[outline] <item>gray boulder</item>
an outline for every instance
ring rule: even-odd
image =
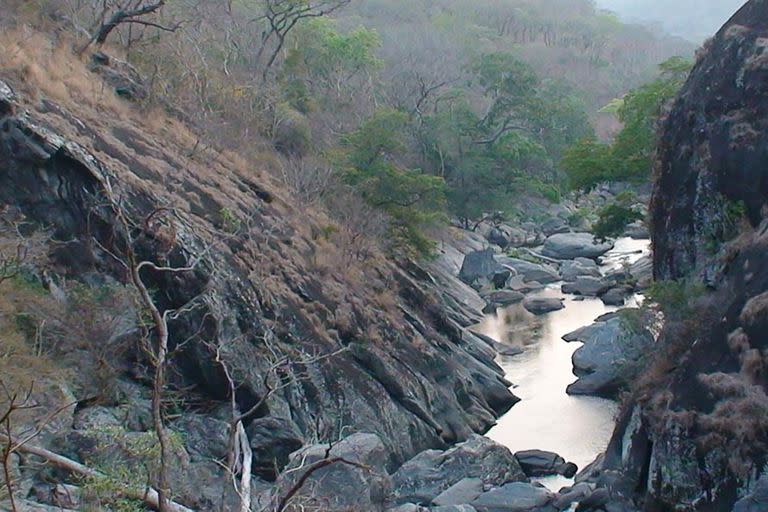
[[[520,302],[525,298],[524,294],[520,292],[512,290],[499,290],[490,293],[484,294],[483,297],[488,303],[499,306],[506,306]]]
[[[518,275],[510,279],[507,284],[507,288],[525,294],[543,289],[545,286],[537,281],[530,281],[526,282],[523,276]]]
[[[291,420],[277,417],[267,417],[254,420],[246,429],[253,453],[254,464],[253,473],[269,480],[274,480],[277,471],[282,470],[289,462],[290,454],[300,449],[304,444],[302,435]]]
[[[599,321],[565,335],[563,339],[569,342],[578,341],[585,344],[574,352],[572,359],[575,374],[580,377],[578,381],[567,388],[569,394],[585,394],[605,396],[614,396],[624,385],[628,384],[643,367],[646,356],[652,349],[654,341],[653,335],[646,328],[642,327],[643,319],[639,318],[635,321],[629,321],[620,314],[606,316],[604,321]],[[640,314],[637,310],[626,310],[629,319],[632,315]],[[641,325],[634,326],[635,322]]]
[[[204,460],[225,460],[228,454],[229,432],[229,424],[213,417],[194,414],[184,414],[173,425],[174,429],[181,431],[184,436],[185,444],[193,462]]]
[[[553,258],[567,260],[579,257],[590,258],[594,259],[600,257],[613,248],[613,243],[602,243],[596,242],[593,235],[589,233],[563,233],[551,235],[545,242],[542,253],[545,256]]]
[[[602,278],[584,276],[576,278],[575,282],[564,283],[561,288],[562,293],[574,294],[593,297],[598,296],[608,291],[615,285],[614,281]]]
[[[531,511],[545,506],[553,500],[554,495],[545,488],[536,486],[529,483],[516,482],[507,484],[482,494],[470,504],[479,512],[522,512]]]
[[[564,261],[560,269],[562,279],[567,282],[573,282],[577,280],[577,278],[586,276],[589,277],[598,278],[603,277],[596,262],[593,260],[585,258],[578,258],[572,261]]]
[[[466,255],[463,261],[459,274],[459,278],[466,283],[472,286],[481,285],[483,280],[487,280],[497,272],[503,270],[502,265],[498,263],[494,257],[494,252],[491,248],[485,250],[472,252]]]
[[[638,240],[643,240],[650,239],[650,232],[647,225],[642,221],[637,221],[628,225],[625,230],[625,234],[633,239]]]
[[[276,482],[276,489],[283,493],[292,488],[314,464],[324,460],[338,458],[344,461],[332,463],[313,471],[300,488],[294,499],[309,510],[364,510],[369,511],[382,510],[391,489],[391,481],[386,471],[387,450],[379,437],[374,434],[356,433],[331,446],[327,444],[310,445],[294,453],[285,471],[281,473]]]
[[[544,235],[549,236],[556,234],[566,233],[570,231],[570,228],[568,224],[564,219],[557,217],[558,218],[553,218],[546,221],[541,225],[541,231]]]
[[[611,288],[600,297],[603,303],[609,306],[622,306],[625,304],[627,297],[631,295],[633,291],[633,288],[629,286],[624,285]]]
[[[397,503],[416,503],[428,505],[444,492],[463,480],[473,478],[480,479],[486,486],[499,486],[509,482],[523,481],[527,479],[519,464],[509,449],[483,436],[473,435],[470,439],[446,451],[430,450],[421,453],[406,463],[393,475],[394,491],[394,498]]]
[[[528,311],[535,315],[541,315],[566,308],[562,299],[556,298],[549,298],[539,297],[537,298],[527,298],[523,303],[523,307]]]
[[[535,281],[542,284],[547,284],[556,282],[560,280],[560,276],[557,270],[551,266],[527,261],[502,255],[498,255],[495,259],[501,265],[506,268],[510,268],[515,270],[519,276],[522,276],[524,282],[528,282]]]
[[[566,462],[565,459],[556,453],[542,450],[527,450],[514,453],[517,460],[528,477],[537,477],[555,475],[559,474],[570,478],[574,476],[578,470],[575,464]]]
[[[636,282],[636,288],[641,290],[646,289],[649,287],[653,279],[653,262],[651,256],[644,256],[631,265],[629,272],[631,276]]]

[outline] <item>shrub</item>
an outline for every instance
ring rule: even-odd
[[[633,222],[643,219],[643,214],[636,208],[632,205],[633,199],[631,195],[627,194],[620,194],[614,202],[607,205],[598,212],[598,220],[593,226],[592,231],[597,239],[603,241],[609,238],[615,238],[622,235],[627,226]]]

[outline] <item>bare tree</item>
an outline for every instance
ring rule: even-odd
[[[274,394],[298,384],[309,377],[307,370],[295,370],[295,368],[306,368],[347,351],[343,348],[333,352],[314,356],[301,352],[294,354],[285,354],[278,347],[272,331],[268,329],[261,339],[266,350],[267,367],[262,376],[261,385],[263,389],[259,400],[245,411],[241,410],[236,399],[237,391],[241,385],[237,383],[230,364],[227,360],[226,353],[230,347],[227,343],[221,342],[207,344],[215,354],[215,359],[221,368],[227,381],[229,388],[231,415],[229,422],[230,432],[226,470],[233,480],[234,488],[240,498],[240,512],[250,512],[251,503],[250,492],[250,484],[252,473],[252,454],[248,437],[243,423],[259,411]],[[222,507],[224,507],[224,498],[222,494]]]
[[[166,5],[166,0],[101,0],[101,9],[94,27],[90,32],[91,36],[80,52],[84,52],[91,44],[103,45],[111,33],[121,25],[127,25],[136,24],[171,32],[175,31],[180,27],[180,23],[172,26],[168,26],[146,18],[159,12]]]
[[[349,4],[352,0],[264,0],[264,12],[257,20],[266,21],[266,28],[262,34],[261,45],[256,57],[258,63],[264,56],[268,55],[263,71],[263,77],[265,81],[270,70],[283,48],[289,33],[303,20],[311,18],[317,18],[326,16]]]

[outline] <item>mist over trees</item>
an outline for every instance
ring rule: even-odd
[[[699,43],[711,36],[744,4],[746,0],[678,0],[673,2],[661,0],[597,0],[597,5],[602,8],[609,9],[620,15],[623,19],[659,25],[669,32]]]

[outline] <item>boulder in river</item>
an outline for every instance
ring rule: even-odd
[[[535,281],[542,284],[547,284],[554,283],[560,280],[560,276],[557,270],[553,267],[549,265],[535,263],[528,261],[503,255],[497,255],[495,258],[496,262],[506,268],[514,269],[518,275],[522,276],[525,282]]]
[[[522,512],[533,511],[546,506],[554,499],[554,495],[545,488],[530,483],[516,482],[507,484],[482,494],[470,504],[479,512]]]
[[[571,261],[564,261],[560,269],[560,270],[563,281],[570,282],[574,282],[580,277],[585,277],[583,276],[598,278],[603,277],[597,264],[594,260],[586,258],[577,258]]]
[[[545,256],[557,259],[568,260],[580,257],[595,259],[605,254],[613,248],[613,243],[606,242],[604,243],[597,242],[592,234],[588,233],[563,233],[550,236],[545,242],[542,253]]]
[[[483,298],[490,304],[498,306],[508,306],[522,301],[525,297],[523,293],[512,290],[497,290],[483,295]]]
[[[606,306],[622,306],[625,304],[627,297],[631,295],[634,289],[633,287],[626,285],[620,285],[612,288],[599,297]]]
[[[565,308],[563,301],[563,299],[542,297],[536,297],[532,298],[528,298],[522,303],[525,309],[535,315],[540,315],[555,311],[557,311]]]
[[[566,462],[565,459],[556,453],[552,452],[534,449],[516,452],[514,457],[517,459],[526,475],[530,477],[537,477],[555,475],[562,475],[568,478],[573,477],[579,469],[575,464]]]
[[[636,316],[642,314],[638,309],[626,309],[621,313],[604,316],[602,320],[565,335],[563,339],[569,342],[578,341],[585,344],[575,351],[572,357],[574,372],[580,377],[578,381],[570,385],[567,390],[569,394],[581,394],[614,397],[620,389],[631,381],[643,367],[647,355],[651,349],[655,338],[643,325],[644,320]]]
[[[445,451],[429,450],[421,453],[404,464],[393,476],[394,498],[397,503],[417,503],[427,505],[444,492],[461,481],[470,478],[480,479],[487,486],[499,486],[509,482],[526,481],[527,477],[509,449],[483,436],[473,435],[470,439]]]
[[[586,276],[580,276],[573,282],[564,283],[561,288],[562,293],[574,294],[593,297],[601,295],[611,289],[615,285],[615,281],[605,278],[601,278]]]

